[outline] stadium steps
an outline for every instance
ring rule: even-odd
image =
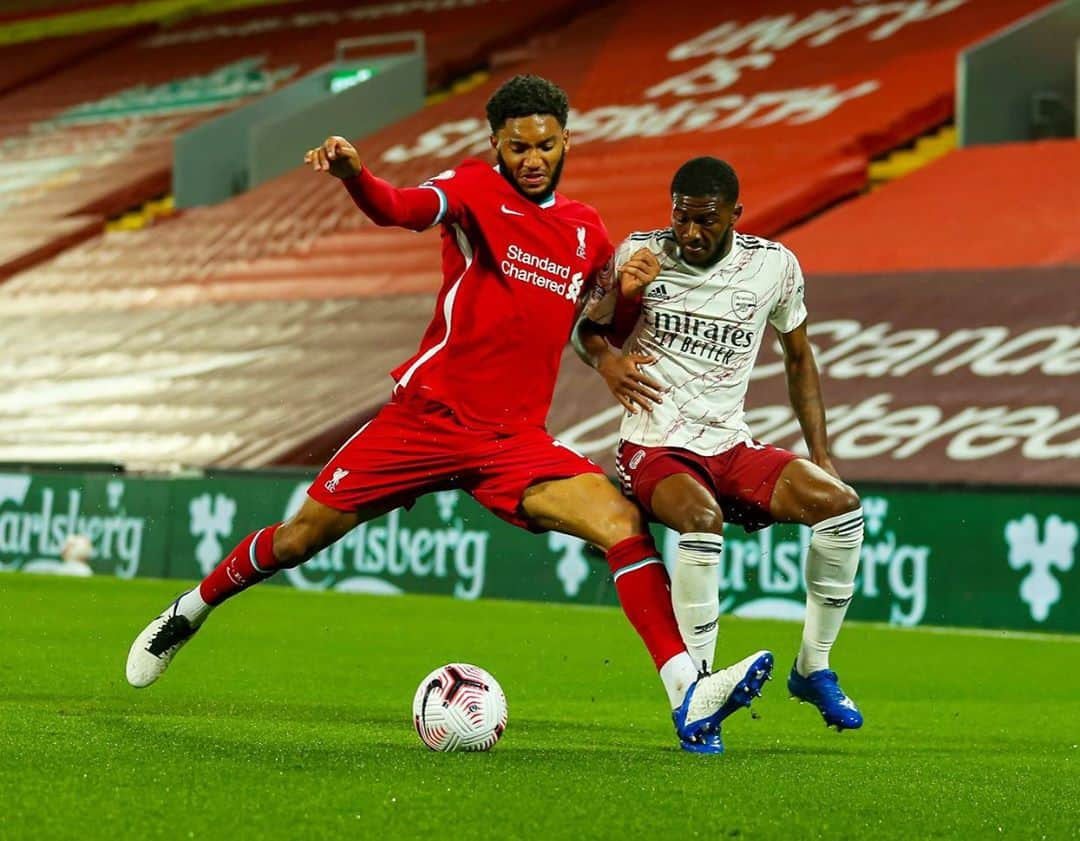
[[[479,70],[451,82],[449,86],[437,91],[430,92],[425,99],[425,106],[429,107],[443,102],[455,96],[466,94],[486,83],[490,77],[490,73],[485,70]]]
[[[885,183],[908,175],[957,148],[956,131],[955,126],[950,124],[916,139],[914,143],[893,151],[883,158],[872,162],[867,170],[871,189],[876,189]]]
[[[138,230],[151,224],[157,219],[170,216],[176,213],[173,194],[169,195],[143,203],[141,207],[110,220],[105,223],[105,229],[108,232],[129,231]]]

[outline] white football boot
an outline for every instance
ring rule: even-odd
[[[167,610],[153,620],[137,637],[130,648],[126,665],[126,678],[133,687],[142,688],[150,685],[162,675],[179,649],[197,632],[187,617],[178,612],[179,597]]]
[[[739,709],[749,707],[753,698],[760,696],[764,683],[771,678],[774,661],[773,653],[767,651],[759,651],[722,670],[701,676],[689,688],[680,707],[673,712],[673,718],[682,749],[702,753],[723,753],[723,746],[720,737],[720,728],[723,720]]]

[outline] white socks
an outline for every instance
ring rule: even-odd
[[[196,585],[193,589],[181,596],[177,608],[177,612],[187,618],[193,627],[199,627],[213,608],[202,599],[200,592],[200,586]]]
[[[680,706],[690,685],[697,679],[698,673],[688,652],[684,651],[669,659],[659,670],[659,675],[669,699],[670,706],[674,710]]]
[[[723,545],[723,536],[711,533],[685,533],[680,536],[677,555],[671,577],[672,605],[679,629],[696,670],[700,672],[711,671],[716,646],[719,609],[719,562]]]
[[[829,652],[836,639],[854,591],[854,579],[857,571],[863,539],[863,512],[861,508],[822,521],[813,526],[806,563],[807,603],[802,643],[796,664],[797,671],[804,676],[829,667]]]

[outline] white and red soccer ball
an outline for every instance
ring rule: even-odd
[[[507,721],[507,704],[503,690],[491,674],[476,666],[468,664],[452,663],[441,667],[430,673],[419,685],[413,701],[413,719],[416,730],[424,744],[434,751],[487,751],[498,741],[505,729]]]

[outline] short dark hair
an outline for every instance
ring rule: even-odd
[[[690,160],[683,164],[675,174],[671,184],[671,193],[694,197],[713,196],[722,196],[726,201],[734,203],[739,197],[739,182],[733,167],[725,161],[709,156],[702,156]]]
[[[504,126],[506,120],[536,114],[554,116],[563,129],[567,123],[569,107],[568,98],[564,90],[552,82],[539,76],[529,74],[515,76],[503,83],[491,96],[486,105],[486,114],[493,133]]]

